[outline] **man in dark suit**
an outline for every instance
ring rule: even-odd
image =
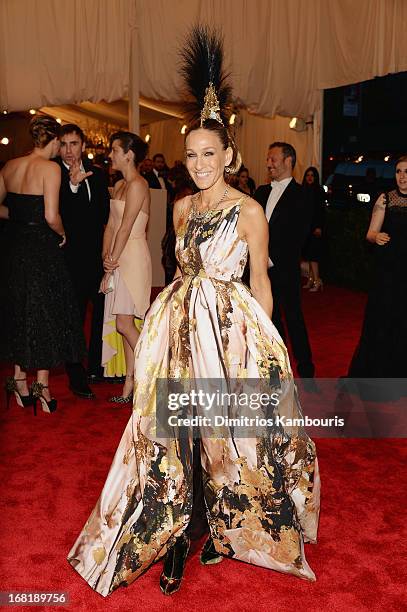
[[[314,366],[308,337],[301,306],[300,285],[300,260],[301,250],[309,230],[312,214],[303,189],[294,179],[292,175],[296,160],[296,152],[292,146],[283,142],[275,142],[269,146],[267,165],[272,183],[258,187],[253,197],[263,206],[269,225],[269,275],[271,280],[274,304],[272,319],[284,341],[286,337],[281,310],[284,311],[286,325],[294,356],[297,362],[298,375],[306,378],[314,376]]]
[[[100,282],[103,275],[102,250],[104,227],[107,222],[109,213],[109,194],[107,180],[103,171],[82,158],[85,147],[85,137],[80,127],[74,124],[67,124],[62,127],[61,132],[60,164],[61,168],[60,211],[67,237],[67,242],[64,252],[67,266],[71,276],[83,321],[84,323],[89,300],[93,306],[90,341],[88,355],[88,373],[90,382],[98,382],[103,379],[103,371],[101,365],[103,316],[104,312],[104,294],[99,293]],[[93,398],[94,394],[89,387],[87,375],[83,364],[66,364],[71,390],[76,394],[85,398]]]
[[[152,164],[153,164],[151,171],[145,172],[142,174],[147,181],[151,189],[167,189],[169,192],[170,186],[166,177],[166,173],[168,169],[166,163],[164,155],[160,153],[158,153],[153,156]]]

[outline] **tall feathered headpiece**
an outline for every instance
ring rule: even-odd
[[[223,63],[224,56],[223,49],[223,39],[221,35],[205,26],[196,26],[189,35],[181,51],[182,62],[181,71],[188,92],[193,101],[188,102],[186,110],[191,123],[200,120],[200,126],[208,119],[213,119],[226,126],[228,121],[232,99],[232,88],[227,82],[228,75],[224,72]]]

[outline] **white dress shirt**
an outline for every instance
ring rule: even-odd
[[[166,189],[166,187],[165,182],[163,177],[159,176],[158,171],[154,168],[153,167],[153,171],[157,177],[160,183],[162,189]]]
[[[268,198],[265,211],[267,220],[270,221],[270,219],[275,207],[286,188],[291,181],[293,177],[289,177],[278,181],[271,181],[271,191]]]
[[[271,191],[268,198],[265,211],[267,221],[270,221],[271,216],[280,198],[284,192],[286,188],[291,181],[293,177],[289,177],[278,181],[271,181]],[[269,257],[268,264],[269,269],[274,265]]]
[[[72,192],[76,194],[78,191],[80,184],[75,185],[70,182],[69,181],[70,188]],[[86,177],[85,181],[88,193],[89,201],[90,203],[91,201],[91,193],[89,183],[87,178]],[[85,173],[86,171],[83,165],[82,161],[81,160],[80,168],[81,172]],[[63,164],[70,172],[70,168],[68,164],[66,164],[63,160]]]

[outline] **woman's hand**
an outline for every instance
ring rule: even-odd
[[[390,241],[390,237],[387,233],[383,232],[378,232],[376,235],[375,239],[375,243],[380,246],[382,246],[389,242]]]
[[[117,268],[119,267],[119,265],[118,261],[113,260],[111,256],[109,255],[108,255],[104,258],[103,263],[103,267],[106,273],[107,272],[111,272]]]
[[[104,275],[101,282],[99,292],[106,294],[113,290],[109,287],[109,285],[111,277],[111,273],[109,272]]]

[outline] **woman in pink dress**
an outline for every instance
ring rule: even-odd
[[[110,213],[103,240],[103,255],[105,274],[101,283],[101,291],[107,295],[105,302],[104,335],[102,358],[103,366],[114,356],[115,350],[106,340],[106,335],[115,328],[122,335],[126,366],[126,378],[122,394],[109,399],[116,403],[131,403],[133,393],[134,363],[134,350],[140,333],[135,326],[135,317],[142,320],[149,307],[152,277],[151,259],[146,239],[146,227],[149,219],[150,195],[147,181],[137,172],[137,166],[145,157],[147,146],[136,134],[124,131],[113,134],[111,138],[111,152],[112,168],[121,172],[124,178],[116,183],[110,205]]]

